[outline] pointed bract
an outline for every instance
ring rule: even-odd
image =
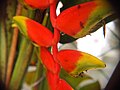
[[[89,35],[93,30],[95,28],[99,25],[96,25],[102,20],[108,16],[111,15],[112,11],[113,12],[110,7],[107,6],[109,5],[104,4],[104,5],[100,3],[104,3],[104,2],[99,3],[95,1],[97,1],[97,0],[94,1],[91,1],[87,2],[71,7],[67,9],[62,12],[61,13],[57,18],[56,21],[56,28],[57,28],[61,31],[75,38],[80,38],[86,36],[84,35]]]
[[[80,51],[72,50],[61,50],[59,53],[58,51],[57,58],[59,61],[62,67],[69,73],[74,76],[75,76],[81,73],[86,70],[100,68],[104,68],[106,66],[104,62],[103,62],[97,58],[91,55]]]
[[[48,47],[52,45],[53,35],[51,31],[42,25],[35,21],[29,18],[22,16],[16,16],[14,17],[13,18],[14,23],[18,26],[18,27],[23,35],[27,36],[30,40],[37,44],[37,45],[42,46]]]
[[[86,23],[88,18],[91,13],[96,7],[96,3],[94,2],[85,2],[87,3],[80,4],[69,8],[63,11],[57,18],[56,23],[56,27],[61,31],[69,35],[74,37],[77,33],[81,31],[82,27],[83,29],[85,24]]]
[[[16,27],[17,26],[22,34],[27,37],[28,37],[27,28],[26,24],[26,20],[29,19],[27,17],[19,16],[14,16],[13,19],[13,28],[15,26]]]
[[[53,56],[51,54],[47,49],[48,48],[42,47],[41,46],[40,53],[40,57],[42,61],[43,64],[45,65],[46,69],[53,73],[58,73],[59,72],[58,69],[57,63],[55,62]]]
[[[49,71],[47,71],[46,75],[50,89],[51,90],[56,90],[58,84],[60,77],[59,79],[59,74],[55,74]]]
[[[28,5],[33,8],[45,9],[49,7],[50,5],[51,4],[55,2],[57,0],[24,0],[24,2]]]

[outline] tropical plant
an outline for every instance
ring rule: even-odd
[[[90,90],[100,90],[100,86],[98,81],[95,82],[85,87],[78,87],[80,83],[86,80],[91,80],[93,79],[84,72],[90,69],[104,68],[106,66],[104,62],[96,57],[85,52],[74,50],[69,49],[63,50],[58,51],[58,43],[64,44],[65,43],[70,43],[91,33],[97,30],[105,24],[115,19],[116,17],[113,10],[109,4],[106,0],[18,0],[20,1],[14,0],[4,0],[0,6],[1,15],[0,22],[0,80],[0,84],[2,89],[11,90],[21,90],[22,87],[26,82],[32,90],[87,90],[88,86]],[[63,6],[61,9],[61,13],[57,16],[56,13],[56,9],[59,2],[62,2]],[[28,72],[28,68],[33,66],[37,69],[32,72]]]

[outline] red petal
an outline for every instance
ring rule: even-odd
[[[59,74],[53,74],[52,72],[48,71],[47,72],[47,79],[49,84],[50,90],[56,90],[58,82],[59,82]]]
[[[28,35],[32,41],[36,43],[40,46],[44,46],[48,47],[51,46],[52,42],[53,36],[52,32],[48,29],[40,24],[30,19],[26,19],[26,22]]]
[[[91,13],[96,7],[96,3],[93,1],[89,2],[88,2],[74,6],[67,9],[62,12],[57,18],[56,23],[56,27],[61,31],[71,36],[75,36],[78,32],[80,32],[81,29],[85,27],[84,26],[88,18]]]
[[[40,57],[41,57],[42,62],[48,70],[49,70],[53,73],[58,73],[59,71],[59,69],[57,68],[59,68],[57,63],[55,62],[53,57],[49,51],[48,52],[47,48],[43,47],[41,47]]]
[[[84,52],[73,50],[63,50],[59,52],[58,51],[57,58],[63,68],[64,69],[69,73],[74,76],[79,75],[81,75],[79,74],[86,70],[94,69],[105,68],[106,65],[104,65],[106,64],[94,56]]]
[[[61,50],[59,53],[58,51],[57,58],[60,62],[61,66],[68,72],[69,72],[73,71],[76,67],[76,65],[77,61],[81,58],[79,57],[83,57],[82,56],[79,51],[71,50]]]
[[[34,8],[44,9],[48,7],[50,7],[48,6],[56,0],[25,0],[25,4],[26,3],[30,6]]]
[[[64,80],[60,79],[58,85],[57,86],[57,90],[73,90],[73,88]]]

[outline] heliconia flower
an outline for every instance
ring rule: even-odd
[[[29,18],[22,16],[15,16],[14,15],[13,20],[15,24],[14,27],[16,25],[20,30],[20,31],[23,35],[27,37],[36,44],[40,46],[43,46],[48,47],[52,45],[53,35],[53,33],[48,29],[42,25],[35,21]]]
[[[65,80],[61,79],[60,79],[57,86],[56,90],[74,90]]]
[[[56,27],[61,31],[69,35],[75,37],[80,31],[81,33],[81,31],[84,27],[87,21],[87,20],[91,13],[96,7],[96,3],[93,1],[89,2],[88,2],[74,6],[67,9],[62,12],[57,18],[56,23]]]
[[[77,5],[74,6],[67,9],[62,12],[61,13],[57,18],[56,21],[56,28],[57,28],[61,31],[75,38],[79,38],[89,34],[91,33],[89,32],[93,30],[91,29],[95,28],[94,26],[100,21],[107,16],[110,15],[111,11],[108,7],[104,7],[108,5],[104,5],[104,6],[97,2],[96,2],[97,0],[95,1],[91,1],[87,2]]]
[[[55,74],[49,71],[47,71],[46,75],[50,89],[51,90],[58,90],[56,89],[59,82],[59,78],[60,80],[59,75],[60,74]]]
[[[40,50],[40,57],[42,61],[42,62],[45,66],[47,70],[51,71],[53,73],[59,73],[60,69],[59,71],[59,66],[58,65],[55,61],[53,57],[50,52],[49,52],[47,48],[43,47],[41,47]]]
[[[46,9],[47,8],[56,1],[58,0],[21,0],[25,2],[25,4],[26,4],[33,8]]]
[[[64,69],[70,74],[74,76],[76,76],[83,72],[84,71],[91,69],[102,68],[104,68],[106,66],[104,62],[103,62],[97,58],[87,53],[79,51],[73,50],[61,50],[59,53],[58,51],[57,58],[59,62],[63,68]]]

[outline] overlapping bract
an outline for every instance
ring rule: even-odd
[[[17,25],[20,30],[22,34],[29,38],[29,39],[35,43],[40,46],[43,46],[48,47],[52,45],[53,35],[53,33],[48,29],[42,25],[35,21],[26,17],[22,16],[15,16],[13,19],[14,23]]]
[[[71,36],[75,37],[77,33],[81,32],[81,31],[84,27],[90,15],[94,10],[96,7],[97,6],[95,2],[93,1],[94,2],[89,2],[77,5],[69,8],[63,11],[57,18],[56,23],[56,27],[61,31]]]
[[[84,71],[86,70],[100,68],[104,68],[105,66],[105,65],[102,61],[95,57],[91,55],[80,51],[72,50],[62,50],[58,52],[57,51],[54,57],[53,55],[55,54],[50,53],[47,48],[48,47],[52,46],[56,43],[54,35],[50,30],[38,23],[33,20],[23,16],[15,16],[13,19],[14,22],[19,29],[22,34],[27,37],[33,42],[39,46],[40,46],[40,57],[46,69],[46,76],[49,84],[50,90],[73,90],[73,88],[65,81],[59,77],[60,69],[60,64],[63,69],[64,69],[70,74],[74,76],[78,75]],[[86,23],[91,16],[91,15],[95,10],[97,6],[96,2],[92,1],[86,3],[77,5],[70,8],[62,12],[57,18],[57,20],[55,17],[55,29],[58,29],[63,32],[67,34],[76,38],[85,36],[85,35],[89,34],[89,29],[83,29],[86,27]],[[57,0],[24,0],[27,5],[34,8],[44,9],[48,7],[56,1]]]
[[[104,68],[106,66],[104,62],[103,62],[97,58],[91,55],[80,51],[72,50],[61,50],[59,53],[58,51],[57,58],[59,61],[62,67],[69,73],[74,76],[76,76],[84,71],[91,69],[102,68]]]
[[[51,90],[74,90],[67,82],[62,79],[61,80],[58,74],[54,74],[48,71],[47,72],[47,77],[50,89]]]
[[[58,82],[59,82],[59,74],[57,74],[59,73],[55,74],[49,71],[47,71],[46,76],[49,84],[50,90],[56,90]]]
[[[57,17],[56,22],[56,28],[57,28],[61,31],[75,38],[80,38],[90,34],[94,28],[99,27],[97,26],[99,22],[107,16],[112,15],[110,14],[114,12],[113,11],[109,5],[103,4],[104,2],[104,0],[93,0],[95,1],[91,1],[77,5],[69,8],[60,13],[61,14]]]
[[[47,8],[52,4],[58,0],[18,0],[21,2],[31,8],[36,9],[46,9]]]
[[[42,47],[40,49],[40,57],[42,61],[42,62],[48,70],[52,72],[53,73],[57,73],[58,72],[56,68],[57,68],[57,64],[55,62],[53,57],[49,51],[46,49],[48,48]]]

